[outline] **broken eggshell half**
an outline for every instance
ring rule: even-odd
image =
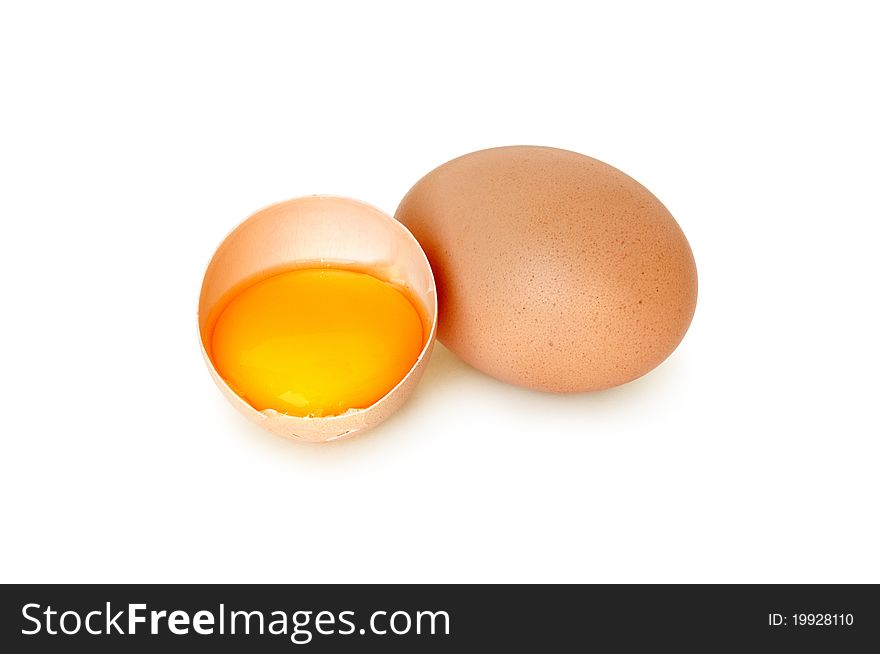
[[[377,208],[353,199],[333,196],[307,196],[278,203],[257,211],[232,231],[219,246],[205,272],[199,300],[198,323],[202,353],[214,380],[225,396],[244,416],[275,434],[300,441],[323,442],[347,438],[378,425],[396,411],[412,394],[426,367],[434,344],[437,325],[437,301],[435,283],[429,262],[420,245],[406,227]],[[362,270],[405,289],[423,313],[426,337],[422,350],[413,366],[399,383],[378,401],[368,407],[351,409],[339,416],[299,417],[280,413],[272,409],[258,411],[234,391],[218,373],[209,354],[211,331],[217,316],[231,293],[249,280],[297,265],[353,268]]]

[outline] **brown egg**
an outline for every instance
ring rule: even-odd
[[[676,348],[691,323],[697,296],[697,274],[691,249],[680,227],[660,201],[638,182],[610,165],[574,152],[547,147],[515,146],[478,151],[450,161],[421,178],[404,198],[394,216],[409,228],[422,245],[434,271],[439,299],[439,339],[469,364],[501,380],[536,389],[561,392],[600,390],[634,380],[656,367]]]

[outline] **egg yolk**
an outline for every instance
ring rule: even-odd
[[[424,330],[420,313],[406,295],[395,287],[368,274],[348,270],[323,268],[291,270],[271,276],[246,287],[229,301],[217,318],[210,340],[210,353],[216,369],[233,390],[257,410],[271,409],[294,416],[326,416],[340,414],[351,408],[365,408],[376,402],[401,381],[417,360],[424,343]]]

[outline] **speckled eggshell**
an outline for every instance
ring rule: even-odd
[[[433,268],[438,290],[440,340],[472,366],[501,380],[536,389],[560,392],[594,391],[630,382],[655,368],[678,346],[691,322],[697,298],[697,273],[690,246],[678,224],[660,201],[638,182],[610,165],[574,152],[547,147],[515,146],[476,151],[442,165],[417,182],[401,202],[395,217],[410,229],[424,249]]]

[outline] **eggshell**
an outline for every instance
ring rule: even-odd
[[[512,146],[473,152],[440,166],[417,182],[401,202],[395,217],[409,227],[427,254],[437,280],[440,340],[472,366],[499,379],[535,389],[560,392],[593,391],[622,384],[644,375],[666,359],[681,341],[692,320],[697,296],[697,273],[691,249],[681,229],[663,204],[638,182],[608,164],[571,151],[535,146]]]
[[[437,311],[435,284],[430,266],[417,241],[404,226],[375,207],[352,199],[329,196],[307,196],[272,205],[253,214],[228,235],[216,251],[205,273],[199,301],[198,322],[202,353],[214,380],[228,400],[245,416],[273,433],[297,440],[321,442],[350,437],[377,425],[394,413],[413,392],[428,363],[436,335]],[[416,362],[404,378],[381,399],[369,407],[351,410],[338,416],[300,417],[282,414],[273,410],[258,411],[235,393],[217,372],[208,354],[208,345],[213,318],[224,297],[243,282],[270,271],[300,264],[316,263],[358,268],[403,287],[421,305],[428,333],[425,344]]]

